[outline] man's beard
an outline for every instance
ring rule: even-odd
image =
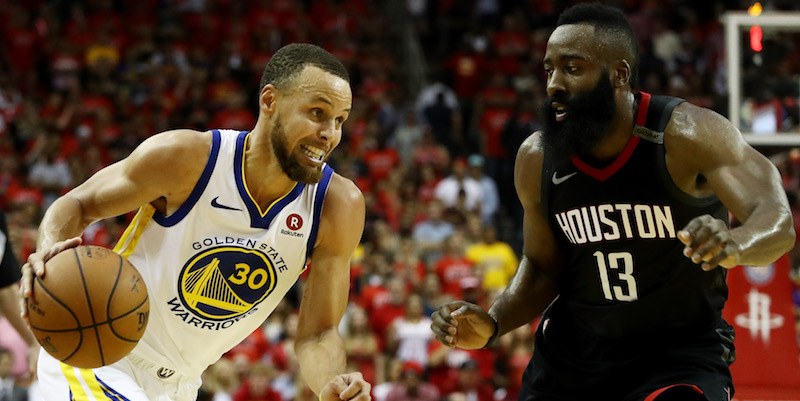
[[[557,93],[544,102],[540,109],[540,116],[543,127],[543,142],[548,152],[552,152],[557,157],[568,157],[574,155],[588,155],[609,133],[609,128],[616,112],[616,105],[614,99],[614,91],[611,85],[608,72],[604,71],[594,88],[587,92],[567,97],[562,93]],[[565,121],[557,121],[552,106],[553,102],[560,103],[566,107],[567,115]]]
[[[296,158],[291,155],[286,140],[285,131],[282,125],[280,116],[276,116],[276,119],[270,135],[273,151],[277,159],[282,170],[291,180],[306,184],[313,184],[317,183],[322,179],[323,173],[321,167],[313,167],[305,166],[299,163]]]

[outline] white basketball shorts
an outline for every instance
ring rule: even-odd
[[[195,401],[201,382],[200,377],[187,377],[173,371],[155,365],[133,355],[129,355],[121,360],[111,365],[93,369],[85,369],[75,368],[60,362],[42,349],[39,356],[38,369],[39,392],[43,398],[37,401]]]

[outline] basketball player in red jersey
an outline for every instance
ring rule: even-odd
[[[734,388],[728,367],[735,357],[732,328],[720,317],[728,292],[725,282],[726,270],[741,265],[767,265],[792,248],[795,236],[789,207],[776,167],[746,143],[735,127],[718,114],[674,98],[632,92],[638,64],[637,40],[622,12],[598,3],[577,5],[564,12],[549,39],[544,60],[549,98],[543,108],[543,130],[530,136],[520,148],[515,165],[515,185],[524,210],[524,258],[507,289],[487,311],[466,302],[449,303],[433,313],[432,331],[446,345],[472,349],[488,346],[498,337],[544,314],[536,333],[534,355],[524,375],[519,400],[696,400],[729,401]],[[728,209],[742,224],[734,229],[728,225]]]

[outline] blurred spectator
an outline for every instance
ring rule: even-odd
[[[422,380],[424,373],[424,369],[419,363],[412,361],[406,361],[403,366],[400,380],[393,385],[386,396],[385,401],[439,401],[439,391],[435,386]]]
[[[397,250],[395,255],[394,274],[402,279],[412,288],[416,289],[420,287],[424,277],[427,272],[427,266],[421,259],[414,242],[408,239],[404,239],[402,245]]]
[[[390,172],[400,164],[400,156],[395,148],[387,147],[387,139],[385,135],[381,135],[378,131],[378,122],[372,119],[368,124],[368,133],[363,144],[363,161],[367,168],[368,175],[373,182],[377,183],[388,177]]]
[[[373,302],[377,305],[372,311],[370,317],[370,325],[378,337],[381,350],[387,347],[387,343],[392,340],[389,339],[392,323],[398,318],[402,317],[406,312],[407,292],[406,283],[399,277],[390,276],[386,285],[388,291],[383,297],[383,303],[378,298]]]
[[[438,259],[434,266],[434,270],[439,279],[443,292],[450,295],[456,299],[463,299],[461,280],[468,277],[475,277],[476,273],[473,261],[466,257],[463,234],[456,232],[445,240],[442,257]]]
[[[422,88],[416,97],[414,108],[418,116],[425,116],[425,110],[432,106],[441,100],[445,106],[454,112],[458,112],[459,107],[458,98],[453,90],[443,82],[440,72],[435,71],[431,72],[431,82]]]
[[[427,366],[428,358],[427,350],[429,344],[433,339],[433,334],[430,328],[431,324],[431,320],[428,316],[423,314],[423,305],[422,298],[417,294],[410,294],[406,300],[404,314],[393,321],[390,327],[387,339],[387,351],[401,360],[406,362],[411,361],[418,363],[423,367]]]
[[[445,93],[439,92],[436,96],[435,101],[423,109],[423,115],[426,122],[430,127],[436,142],[451,150],[456,149],[461,146],[460,128],[458,110],[450,107],[446,102]]]
[[[4,212],[0,209],[0,349],[6,348],[10,353],[8,364],[5,371],[0,371],[0,379],[7,380],[21,379],[26,381],[27,385],[32,378],[30,374],[36,371],[34,364],[38,358],[40,347],[36,339],[20,316],[19,291],[18,283],[21,277],[19,260],[12,248],[11,238]]]
[[[478,372],[479,380],[487,382],[491,382],[494,376],[502,373],[497,371],[495,364],[497,351],[489,349],[466,350],[444,346],[441,342],[436,341],[432,341],[428,349],[429,359],[428,373],[429,381],[440,389],[440,392],[452,391],[453,386],[459,379],[460,371],[463,364],[468,361],[476,363],[478,367]]]
[[[233,396],[233,401],[282,401],[280,394],[271,387],[270,383],[274,376],[274,368],[266,363],[256,363],[250,368],[249,373]]]
[[[369,318],[365,310],[357,306],[351,307],[346,331],[343,336],[347,355],[347,364],[353,366],[355,370],[361,372],[367,382],[374,383],[376,377],[375,373],[379,357],[379,348],[378,339],[376,335],[371,329],[369,325]]]
[[[478,363],[472,359],[468,359],[462,363],[458,371],[458,375],[457,380],[448,382],[442,394],[448,395],[454,393],[464,393],[468,401],[494,401],[493,390],[491,385],[481,378]]]
[[[653,54],[663,62],[667,71],[675,71],[677,67],[676,62],[678,57],[682,55],[683,51],[682,44],[679,35],[667,25],[666,21],[662,18],[656,17],[653,22],[653,29],[652,40]]]
[[[474,43],[465,38],[460,43],[459,49],[455,52],[451,54],[445,64],[445,67],[453,76],[454,83],[453,88],[460,100],[472,99],[478,92],[482,86],[481,82],[485,77],[485,73],[487,69],[487,62],[483,55],[475,48]]]
[[[385,401],[388,394],[401,379],[404,362],[396,358],[388,358],[385,377],[381,377],[375,384],[372,389],[373,397],[374,401]]]
[[[47,134],[37,142],[38,147],[31,151],[32,160],[28,180],[31,186],[38,189],[42,192],[42,209],[46,210],[52,202],[54,202],[72,182],[72,177],[68,165],[64,159],[58,156],[61,149],[61,141],[54,133]]]
[[[499,353],[505,356],[505,361],[507,373],[507,382],[501,383],[507,394],[506,399],[517,399],[522,383],[522,376],[533,354],[533,334],[536,326],[529,323],[516,329],[500,339],[500,346],[503,350]]]
[[[253,363],[262,359],[269,349],[269,344],[263,330],[259,329],[253,332],[240,343],[224,355],[234,359],[241,354],[248,360]]]
[[[483,201],[483,194],[480,183],[470,176],[467,175],[467,160],[463,158],[457,158],[453,163],[452,170],[452,174],[446,177],[439,182],[435,190],[435,195],[437,199],[441,200],[445,208],[450,208],[456,206],[459,195],[463,192],[464,200],[464,205],[468,211],[480,211]]]
[[[7,401],[28,401],[28,388],[18,385],[15,378],[11,374],[11,369],[13,365],[13,355],[8,349],[0,348],[0,400]]]
[[[500,199],[496,183],[492,178],[484,174],[485,159],[480,154],[473,154],[467,159],[469,177],[473,180],[479,183],[481,190],[481,204],[480,213],[484,224],[492,224],[494,217],[498,210],[500,205]]]
[[[6,60],[15,72],[20,73],[34,68],[41,53],[36,51],[42,46],[40,34],[31,23],[30,14],[20,6],[9,3],[8,11],[10,15],[6,21],[8,25],[5,27],[6,37],[3,46],[6,56]]]
[[[418,118],[414,111],[409,110],[404,113],[403,121],[396,127],[388,141],[389,146],[396,149],[403,165],[411,165],[412,161],[413,151],[422,140],[425,129],[423,125],[419,124]]]
[[[432,167],[434,171],[437,175],[444,171],[450,161],[450,155],[448,149],[436,141],[436,139],[431,129],[427,129],[424,133],[421,143],[415,149],[412,156],[414,166],[420,168],[428,165]]]
[[[423,299],[424,305],[425,315],[431,316],[429,315],[440,306],[445,303],[456,299],[451,295],[444,293],[441,289],[440,281],[437,275],[433,273],[428,273],[423,280],[420,292]]]
[[[431,164],[423,164],[417,172],[418,176],[417,190],[418,196],[418,200],[423,203],[427,203],[435,198],[435,190],[442,178],[438,176],[435,167]]]
[[[215,363],[207,368],[203,375],[203,382],[201,388],[210,398],[211,401],[232,401],[232,395],[240,386],[240,382],[239,377],[231,360],[227,358],[222,358]]]
[[[418,223],[414,227],[412,237],[422,253],[424,259],[429,262],[438,258],[441,254],[441,246],[447,238],[453,234],[455,230],[454,225],[443,219],[444,207],[441,201],[437,199],[432,201],[428,204],[427,215],[426,219]]]
[[[519,262],[517,257],[513,250],[507,243],[500,241],[497,237],[497,232],[495,226],[485,226],[482,231],[481,242],[472,245],[467,248],[466,256],[478,266],[482,280],[482,286],[485,290],[500,289],[504,288],[509,282],[515,273]]]
[[[484,298],[484,294],[481,287],[481,280],[475,277],[464,277],[459,280],[462,294],[462,299],[465,301],[486,307],[490,306],[485,303]]]
[[[6,208],[9,197],[9,191],[20,184],[18,184],[19,166],[19,157],[14,154],[2,154],[0,157],[0,207]]]

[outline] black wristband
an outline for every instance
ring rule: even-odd
[[[497,336],[499,331],[499,326],[497,321],[491,314],[489,315],[492,320],[494,324],[494,329],[493,333],[487,342],[482,348],[483,349],[487,348],[488,347],[493,343]]]

